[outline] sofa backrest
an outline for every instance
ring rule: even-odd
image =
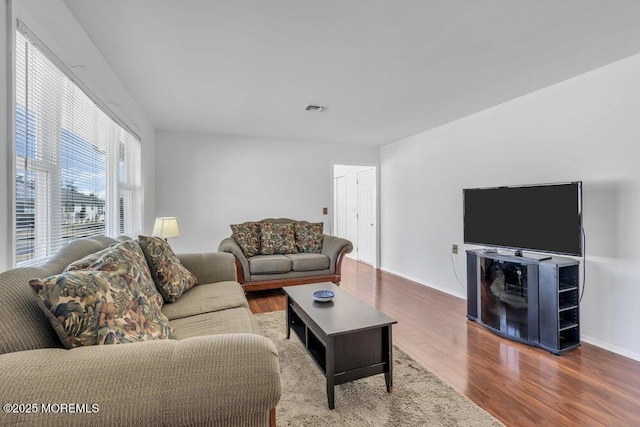
[[[268,218],[260,220],[255,222],[262,222],[280,224],[284,224],[294,222],[302,222],[300,221],[299,221],[287,218]]]
[[[33,278],[45,278],[52,275],[60,274],[70,263],[90,254],[106,248],[113,243],[118,243],[127,239],[126,237],[115,239],[102,236],[79,239],[61,248],[56,255],[43,264],[35,267],[16,268],[0,273],[0,354],[42,348],[63,347],[45,315],[39,307],[37,302],[35,293],[29,285],[29,280]]]
[[[255,223],[253,222],[264,223],[262,222],[269,223],[281,224],[292,223],[308,223],[308,221],[300,220],[296,220],[288,218],[267,218],[263,219],[254,221],[247,221],[242,224]]]
[[[310,222],[302,220],[297,220],[286,218],[267,218],[260,220],[254,222],[262,222],[279,224],[294,223],[300,223],[302,224]]]

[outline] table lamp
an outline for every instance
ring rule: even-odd
[[[175,217],[158,217],[155,221],[154,227],[152,232],[152,236],[162,238],[166,240],[170,237],[177,237],[180,235],[177,220]]]

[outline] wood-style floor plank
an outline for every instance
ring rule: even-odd
[[[509,426],[640,426],[640,362],[633,360],[585,343],[579,348],[562,356],[556,356],[544,350],[501,338],[466,318],[466,301],[461,299],[346,258],[343,263],[341,287],[398,320],[398,324],[394,326],[394,343],[435,375]],[[284,310],[286,301],[282,290],[248,292],[247,298],[254,313]]]

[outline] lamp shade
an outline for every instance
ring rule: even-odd
[[[180,236],[177,220],[175,217],[160,217],[156,218],[152,234],[152,236],[164,238],[175,237]]]

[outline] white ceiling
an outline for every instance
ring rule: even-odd
[[[324,0],[316,2],[299,0],[182,0],[63,0],[157,129],[249,135],[288,139],[357,143],[379,145],[427,130],[640,52],[640,1],[630,0]],[[301,111],[308,102],[330,107],[323,114]]]

